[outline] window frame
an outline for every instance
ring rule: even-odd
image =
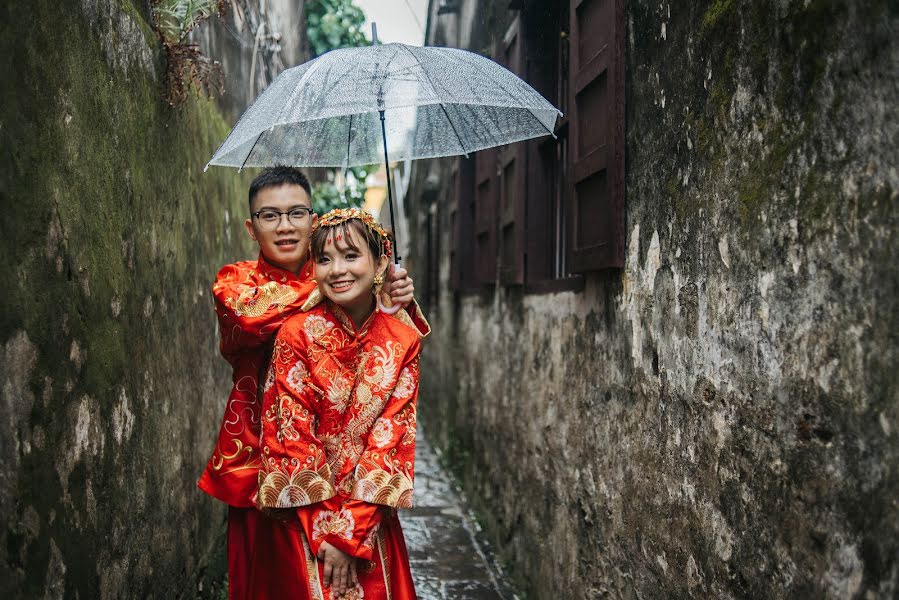
[[[459,158],[453,168],[454,202],[450,211],[453,240],[450,286],[457,292],[481,291],[494,285],[520,286],[529,294],[584,290],[586,273],[623,268],[625,239],[624,138],[624,39],[625,29],[623,0],[569,0],[560,7],[525,2],[493,50],[493,58],[533,85],[563,112],[554,135],[475,152],[470,159]],[[582,28],[589,28],[590,38],[581,45]],[[554,46],[552,60],[546,57],[547,49]],[[510,178],[507,170],[513,163],[515,176]],[[604,85],[599,94],[589,86]],[[460,177],[463,166],[470,172]]]

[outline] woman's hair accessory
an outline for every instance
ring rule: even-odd
[[[389,236],[380,224],[374,218],[370,213],[359,208],[353,207],[349,208],[339,208],[331,210],[318,219],[312,229],[313,235],[320,227],[331,227],[339,225],[353,219],[359,219],[366,227],[369,231],[378,235],[382,242],[383,254],[389,257],[391,254],[391,244]]]

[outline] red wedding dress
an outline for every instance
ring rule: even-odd
[[[358,329],[340,307],[326,300],[306,313],[298,314],[285,321],[277,337],[263,396],[262,465],[259,475],[258,506],[284,515],[292,530],[291,539],[278,542],[298,549],[304,564],[299,577],[278,566],[253,575],[251,586],[262,597],[303,597],[331,600],[330,589],[322,586],[322,564],[314,558],[323,540],[356,558],[359,584],[339,598],[343,600],[415,599],[407,552],[395,510],[412,506],[420,333],[405,310],[392,317],[376,310]],[[274,561],[283,550],[274,549]]]

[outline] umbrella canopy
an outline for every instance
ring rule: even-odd
[[[491,60],[470,52],[454,48],[419,47],[393,43],[366,47],[339,49],[283,72],[249,108],[207,165],[241,167],[282,165],[343,167],[372,164],[383,161],[385,131],[390,144],[390,159],[399,160],[458,155],[553,133],[559,111],[523,80]]]

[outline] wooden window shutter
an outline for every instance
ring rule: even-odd
[[[565,275],[557,252],[563,233],[558,230],[559,204],[567,192],[563,181],[565,170],[565,148],[567,144],[567,117],[560,122],[557,132],[558,138],[546,136],[527,141],[526,216],[525,279],[529,285]],[[567,107],[563,105],[567,94],[567,83],[561,75],[561,43],[560,32],[568,29],[568,12],[565,5],[560,6],[540,4],[539,8],[522,12],[522,38],[527,40],[524,50],[528,83],[567,115]],[[559,86],[566,85],[564,92]]]
[[[450,223],[452,238],[450,273],[450,287],[456,291],[465,291],[475,287],[476,278],[474,254],[475,246],[474,220],[475,210],[475,196],[474,192],[475,164],[474,157],[469,158],[459,157],[453,172],[453,201],[450,211]]]
[[[426,283],[428,304],[428,310],[436,310],[439,304],[440,290],[440,277],[439,277],[441,257],[440,212],[439,214],[440,202],[431,205],[427,218],[427,232],[428,238],[427,245],[428,263],[426,273],[427,279]]]
[[[452,171],[451,182],[452,200],[448,208],[450,232],[451,237],[450,250],[450,267],[449,286],[451,290],[459,290],[461,286],[461,279],[462,267],[460,263],[462,247],[462,241],[460,238],[461,201],[459,191],[459,167],[458,160]]]
[[[571,126],[569,208],[567,212],[569,237],[569,268],[572,273],[624,266],[624,39],[625,33],[623,0],[571,0],[570,19],[570,46]]]
[[[557,179],[557,140],[548,137],[530,141],[527,145],[528,164],[534,166],[527,171],[527,191],[528,195],[526,249],[526,279],[528,283],[539,282],[552,277],[553,273],[555,242],[554,231],[551,230],[554,219],[553,211],[556,201],[556,191],[553,186]]]
[[[497,167],[497,149],[491,148],[474,153],[475,171],[473,230],[474,234],[475,283],[482,285],[493,284],[496,280],[497,254],[497,235],[496,218],[499,182],[496,175]]]
[[[503,147],[498,150],[499,208],[498,214],[499,226],[500,282],[505,285],[523,284],[525,280],[526,181],[527,177],[527,143],[518,142]],[[520,77],[527,79],[524,56],[524,40],[521,34],[521,18],[517,16],[506,33],[496,52],[495,60]]]

